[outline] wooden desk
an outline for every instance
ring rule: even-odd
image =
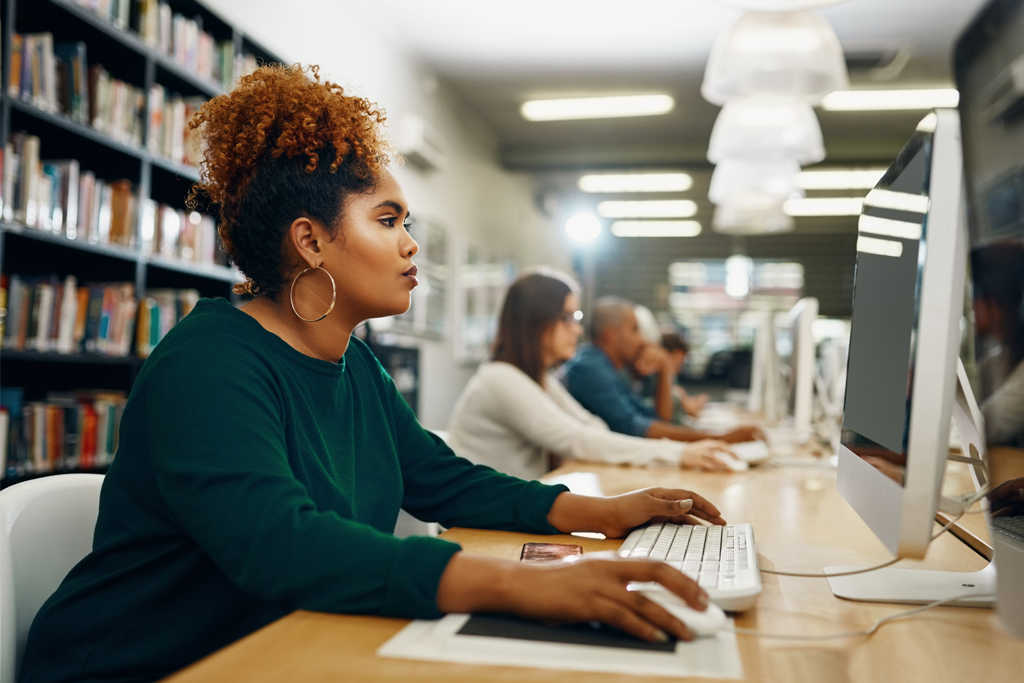
[[[1024,678],[1024,644],[1003,634],[991,609],[945,607],[884,626],[874,637],[815,642],[738,637],[746,680],[779,683],[846,683],[850,682],[1007,683]],[[762,567],[811,571],[830,565],[868,565],[887,560],[887,552],[835,490],[835,471],[806,468],[758,468],[742,474],[700,474],[668,469],[639,469],[572,463],[557,472],[596,471],[608,496],[653,485],[694,489],[714,501],[728,520],[753,523]],[[173,683],[244,681],[248,683],[291,681],[566,681],[663,681],[668,679],[425,662],[377,658],[374,652],[408,622],[397,619],[332,615],[297,611],[171,677]],[[834,598],[825,579],[762,576],[764,589],[755,608],[737,617],[738,626],[784,633],[816,634],[865,629],[880,617],[905,610],[906,606],[857,603]],[[587,551],[617,548],[619,542],[566,536],[542,537],[514,533],[451,529],[443,537],[460,543],[469,551],[517,559],[524,541],[577,542]],[[933,543],[925,561],[906,561],[897,566],[962,571],[980,570],[986,561],[948,533]]]

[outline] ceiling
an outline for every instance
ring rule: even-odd
[[[511,168],[536,170],[590,167],[703,166],[707,143],[718,108],[705,102],[698,94],[704,66],[715,36],[741,14],[739,10],[708,0],[522,0],[507,2],[471,0],[360,0],[361,11],[392,29],[410,52],[436,72],[490,127],[499,139],[502,163]],[[860,68],[850,68],[854,87],[947,86],[951,83],[950,52],[957,35],[986,0],[849,0],[821,10],[836,30],[848,58],[890,58],[901,49],[909,50],[910,59],[897,75]],[[819,113],[830,162],[877,162],[893,158],[914,127],[922,113]],[[568,122],[527,123],[517,112],[522,100],[537,97],[640,93],[653,91],[668,92],[676,98],[677,108],[666,116]]]

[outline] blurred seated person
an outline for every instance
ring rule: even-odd
[[[499,317],[499,324],[490,362],[484,363],[473,376],[454,407],[449,426],[451,444],[463,457],[524,479],[538,478],[548,471],[548,453],[563,458],[638,465],[668,465],[712,471],[731,471],[717,456],[732,457],[725,442],[713,440],[682,444],[667,439],[651,440],[611,432],[605,422],[584,409],[550,373],[573,356],[583,328],[580,323],[578,287],[567,275],[545,268],[522,275],[509,289]]]
[[[689,350],[687,342],[677,331],[660,333],[660,344],[647,343],[637,360],[628,366],[627,371],[630,377],[640,379],[634,385],[646,405],[653,406],[656,413],[663,420],[684,424],[687,416],[697,418],[708,400],[707,394],[690,396],[678,382],[679,376],[684,366]]]
[[[604,420],[613,431],[634,436],[656,439],[665,438],[683,442],[719,439],[732,444],[764,438],[761,430],[752,426],[743,426],[722,435],[714,435],[670,422],[636,396],[619,373],[626,365],[638,365],[643,369],[654,368],[668,380],[667,389],[670,400],[672,375],[668,352],[647,343],[641,334],[632,303],[619,297],[603,297],[596,304],[590,325],[591,343],[583,345],[576,357],[566,365],[565,382],[570,394],[586,409]]]
[[[976,330],[980,345],[988,345],[978,368],[981,382],[981,410],[985,419],[986,439],[990,445],[1024,446],[1024,340],[1024,245],[1014,241],[999,241],[977,248],[972,253],[973,292]]]

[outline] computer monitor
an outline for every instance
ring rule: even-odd
[[[989,501],[988,521],[994,549],[999,616],[1007,631],[1024,639],[1024,533],[1012,534],[1013,525],[1024,529],[1024,406],[1016,399],[1024,388],[1024,230],[1024,0],[999,0],[988,3],[959,38],[954,51],[954,71],[959,92],[971,257],[972,293],[976,333],[974,362],[981,412],[984,416],[989,485],[995,490]]]
[[[957,370],[964,291],[966,240],[963,212],[962,157],[959,118],[955,110],[939,110],[926,117],[874,189],[866,196],[860,217],[845,403],[838,461],[838,489],[890,552],[901,558],[923,558],[931,539],[948,452],[949,425],[958,384]],[[981,604],[992,599],[981,597],[995,588],[991,569],[969,578],[963,573],[884,569],[873,572],[828,578],[834,594],[844,598],[890,602],[928,602],[974,593],[980,597],[966,597],[961,604]],[[853,568],[827,567],[829,575]]]
[[[756,312],[752,357],[750,390],[747,407],[750,412],[760,413],[768,423],[774,424],[784,413],[783,407],[780,363],[776,343],[773,312],[765,310]]]
[[[792,347],[789,364],[788,391],[788,413],[792,415],[797,438],[800,443],[806,443],[812,435],[816,374],[816,345],[814,337],[813,326],[818,317],[819,303],[817,299],[812,297],[804,297],[789,312],[787,316],[791,335]]]

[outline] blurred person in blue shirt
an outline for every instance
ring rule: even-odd
[[[633,366],[642,374],[657,374],[667,377],[671,401],[672,356],[659,345],[647,342],[641,333],[632,303],[619,297],[605,297],[598,300],[591,318],[590,331],[591,343],[582,346],[574,359],[566,365],[565,383],[570,393],[587,410],[603,419],[614,432],[649,438],[666,438],[678,441],[695,441],[712,438],[734,443],[764,438],[759,428],[748,426],[740,427],[722,435],[713,435],[663,419],[655,409],[646,405],[642,399],[633,393],[627,381],[619,372],[625,367]]]

